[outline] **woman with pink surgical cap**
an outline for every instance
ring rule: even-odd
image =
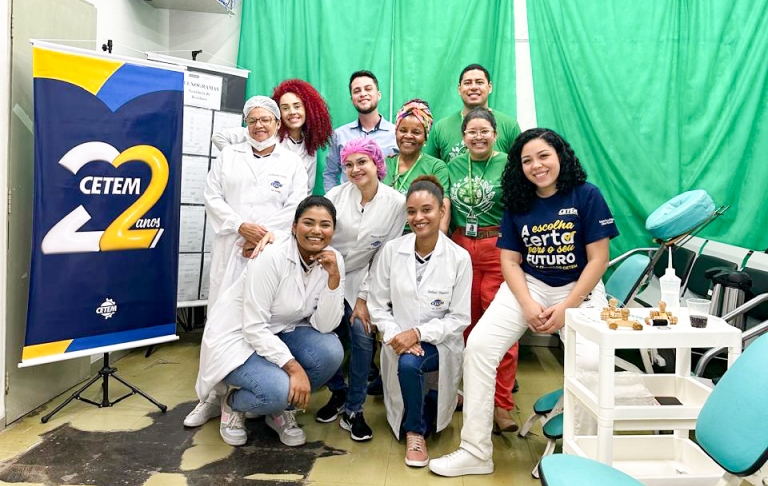
[[[330,423],[341,414],[340,426],[349,432],[353,440],[364,441],[372,439],[372,433],[363,416],[363,404],[367,395],[368,375],[373,349],[375,333],[371,326],[367,306],[368,292],[365,283],[371,261],[378,250],[388,241],[401,235],[405,224],[405,196],[381,182],[386,174],[385,160],[380,149],[373,139],[362,137],[348,142],[341,151],[342,167],[349,181],[331,189],[325,196],[334,203],[337,211],[337,224],[332,244],[344,258],[346,272],[345,295],[345,317],[336,331],[340,336],[348,333],[351,344],[351,353],[349,366],[349,385],[345,383],[341,368],[327,383],[332,395],[328,403],[317,412],[316,418],[317,422]]]

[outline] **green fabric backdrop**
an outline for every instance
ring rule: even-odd
[[[516,110],[513,3],[509,0],[423,0],[419,2],[404,0],[296,0],[286,1],[248,0],[243,2],[242,22],[238,60],[239,65],[251,71],[246,90],[247,97],[258,94],[271,95],[272,89],[284,79],[296,77],[309,81],[324,96],[329,105],[334,127],[350,122],[358,116],[350,101],[348,88],[349,76],[356,70],[369,69],[377,76],[382,97],[378,111],[390,121],[398,109],[408,98],[421,97],[429,102],[437,120],[462,107],[457,90],[459,73],[467,64],[480,63],[490,70],[494,89],[489,101],[489,105],[515,118]],[[323,151],[318,158],[318,181],[315,192],[322,193],[322,171],[326,157]]]
[[[588,171],[589,179],[601,188],[614,213],[622,234],[612,245],[613,254],[651,243],[643,222],[654,209],[674,195],[691,189],[706,188],[717,204],[731,204],[729,211],[704,231],[701,236],[757,250],[768,247],[765,194],[768,183],[768,57],[768,4],[765,0],[707,1],[693,0],[584,2],[579,0],[528,0],[527,4],[535,98],[538,124],[560,131],[572,145]]]
[[[651,243],[643,222],[654,208],[678,193],[695,188],[706,188],[718,204],[731,204],[731,209],[701,235],[756,250],[768,247],[768,219],[762,207],[768,179],[768,166],[759,155],[768,153],[768,97],[765,55],[768,48],[768,2],[670,0],[638,4],[631,0],[596,3],[573,0],[528,0],[528,19],[538,124],[559,131],[571,142],[586,167],[591,180],[603,190],[615,214],[623,235],[612,244],[612,254]],[[405,100],[418,96],[429,100],[438,119],[462,107],[456,90],[458,73],[465,65],[477,61],[490,69],[494,85],[490,106],[515,116],[514,16],[510,0],[485,1],[427,0],[417,3],[404,0],[296,0],[279,2],[248,0],[244,4],[238,64],[252,71],[246,94],[268,94],[283,78],[298,77],[310,81],[328,101],[335,127],[356,117],[348,95],[348,76],[357,69],[370,69],[378,76],[382,95],[379,111],[389,119]],[[326,156],[319,154],[320,177]]]

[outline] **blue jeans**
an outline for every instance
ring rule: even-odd
[[[228,374],[224,380],[227,384],[241,388],[231,395],[231,405],[233,410],[241,412],[253,412],[260,415],[274,414],[279,413],[288,408],[289,376],[283,369],[254,352],[245,363]],[[308,377],[313,391],[324,385],[342,362],[344,353],[342,345],[334,333],[321,333],[310,326],[301,326],[290,332],[276,334],[287,346],[294,357],[304,369]]]
[[[439,352],[433,344],[421,342],[421,346],[424,351],[424,356],[417,356],[410,354],[400,355],[398,359],[398,377],[404,404],[404,416],[402,427],[406,432],[414,432],[424,436],[428,426],[424,412],[425,380],[425,374],[430,372],[437,371],[439,367]]]
[[[374,347],[375,334],[366,334],[363,324],[359,319],[355,319],[354,324],[349,325],[352,309],[345,300],[345,309],[343,321],[335,331],[343,340],[350,343],[351,349],[349,363],[349,387],[345,384],[343,372],[340,366],[328,383],[328,389],[333,391],[347,390],[347,397],[345,407],[345,411],[349,413],[356,413],[361,411],[367,395],[368,375]]]

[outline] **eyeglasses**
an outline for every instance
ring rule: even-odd
[[[346,170],[352,170],[355,166],[359,168],[363,167],[367,164],[369,160],[367,159],[360,159],[355,162],[345,162],[342,167]]]
[[[477,130],[466,130],[465,129],[464,134],[470,138],[476,138],[479,134],[482,138],[486,138],[490,136],[495,132],[493,131],[495,130],[486,128],[487,129]]]
[[[274,120],[277,120],[273,117],[265,116],[264,117],[254,118],[247,118],[245,123],[249,126],[253,126],[257,124],[257,122],[261,123],[261,125],[266,126],[270,125]]]

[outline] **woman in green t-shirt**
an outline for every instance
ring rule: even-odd
[[[447,166],[443,161],[422,152],[432,126],[433,118],[428,103],[420,99],[412,99],[404,104],[397,114],[395,123],[396,129],[396,141],[399,151],[399,155],[387,158],[386,163],[387,173],[382,182],[405,195],[413,180],[421,175],[434,175],[443,187],[449,187],[449,179]],[[440,223],[440,229],[447,234],[450,220],[450,201],[446,196],[442,202],[446,205],[446,212]],[[407,224],[405,232],[409,232]]]
[[[455,228],[451,239],[470,253],[473,269],[473,278],[471,298],[471,324],[464,333],[466,338],[492,301],[504,280],[500,264],[500,250],[496,247],[503,210],[501,182],[503,173],[507,163],[507,154],[493,150],[497,135],[495,118],[491,111],[480,106],[469,111],[462,123],[463,137],[467,152],[454,158],[448,166],[451,183],[448,193],[451,200],[451,227]],[[518,346],[517,342],[506,354],[498,368],[496,383],[494,417],[497,431],[515,432],[518,427],[509,414],[514,408],[514,399],[512,395],[517,366]]]

